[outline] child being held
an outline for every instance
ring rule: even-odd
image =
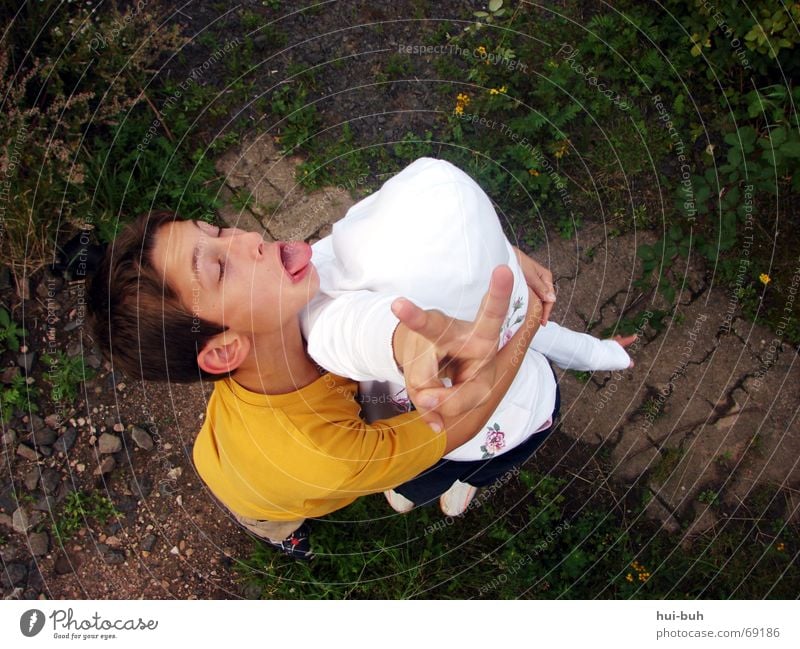
[[[365,417],[372,420],[409,409],[403,374],[395,361],[390,341],[398,322],[389,305],[401,294],[425,309],[437,309],[452,317],[471,321],[477,312],[493,268],[505,263],[514,274],[514,291],[498,344],[502,347],[519,327],[527,308],[528,293],[525,275],[514,249],[505,237],[490,199],[470,176],[446,161],[421,157],[386,182],[379,191],[356,204],[333,227],[332,235],[313,245],[314,261],[320,272],[320,293],[312,300],[301,321],[310,356],[324,369],[359,381]],[[626,369],[632,362],[622,344],[614,340],[601,340],[549,322],[538,330],[507,395],[479,435],[445,456],[446,460],[467,462],[497,457],[523,444],[532,436],[551,427],[557,392],[557,382],[547,359],[562,368],[589,371]]]

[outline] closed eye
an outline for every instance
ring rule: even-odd
[[[222,282],[225,272],[225,262],[222,258],[219,261],[219,269],[220,267],[219,277],[218,281]],[[222,232],[222,228],[218,228],[217,237],[221,237]]]

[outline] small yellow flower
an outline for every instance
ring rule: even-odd
[[[468,95],[463,93],[459,93],[457,96],[457,102],[462,103],[467,106],[471,101],[469,96]]]
[[[626,576],[626,580],[629,582],[633,582],[634,580],[633,575],[630,573],[629,572]]]
[[[562,158],[567,152],[568,148],[569,140],[562,140],[559,145],[554,152],[554,156],[558,159]]]
[[[458,115],[462,115],[463,113],[463,106],[459,105],[457,105],[454,110],[455,114]]]
[[[534,169],[529,169],[529,174],[535,177],[540,175],[540,173],[538,170]]]
[[[771,282],[771,279],[769,275],[764,273],[761,273],[759,277],[760,282],[766,286],[766,285]]]
[[[785,544],[782,542],[781,542],[776,545],[776,550],[781,552],[785,550]]]
[[[480,55],[485,56],[487,55],[487,51],[485,47],[483,46],[479,46],[476,50]]]
[[[489,91],[490,94],[493,95],[505,93],[507,90],[507,86],[504,85],[497,89],[492,87]]]

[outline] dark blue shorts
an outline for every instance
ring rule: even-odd
[[[560,407],[560,392],[556,379],[556,399],[550,427],[531,436],[526,442],[504,454],[484,460],[466,461],[456,461],[443,459],[411,480],[395,488],[396,492],[418,505],[429,504],[450,488],[456,480],[478,487],[488,486],[529,459],[555,429]]]

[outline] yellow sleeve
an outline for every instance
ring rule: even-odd
[[[323,450],[332,460],[346,465],[346,470],[337,472],[341,479],[337,490],[343,496],[356,497],[393,488],[411,479],[440,460],[444,453],[446,441],[446,432],[435,433],[424,421],[416,411],[387,419],[375,421],[371,425],[359,420],[348,422],[347,429],[332,435]]]

